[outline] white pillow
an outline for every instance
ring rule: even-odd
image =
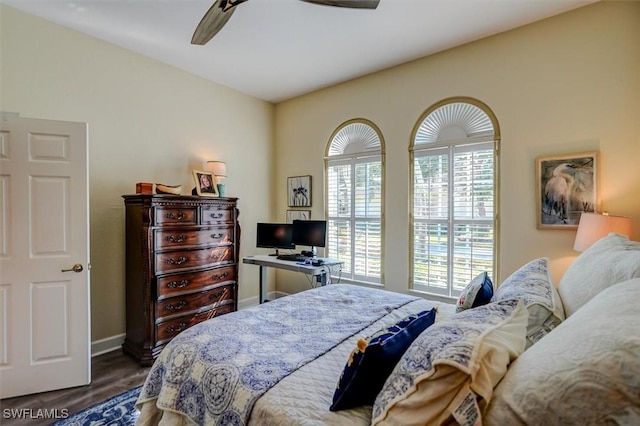
[[[505,373],[510,362],[523,352],[525,343],[525,334],[528,312],[521,300],[510,299],[485,305],[464,311],[444,321],[438,322],[421,333],[404,354],[385,383],[375,401],[372,416],[372,425],[414,425],[439,424],[453,419],[461,424],[473,424],[477,421],[481,422],[481,412],[491,399],[493,389]]]
[[[486,425],[514,425],[518,424],[537,425],[640,425],[640,279],[633,279],[604,290],[540,341],[523,353],[511,366],[494,391],[493,399],[485,413]]]
[[[568,317],[573,314],[582,306],[603,290],[617,283],[634,278],[640,277],[640,242],[629,241],[627,237],[612,233],[599,240],[580,255],[569,267],[562,278],[558,289],[564,306],[565,314]]]
[[[534,344],[552,330],[564,320],[564,310],[557,291],[552,282],[550,274],[549,258],[543,257],[529,262],[514,272],[499,286],[494,295],[492,301],[511,299],[523,299],[529,313],[527,332],[527,348]]]

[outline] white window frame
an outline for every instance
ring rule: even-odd
[[[325,157],[325,186],[326,190],[325,205],[325,216],[328,222],[327,239],[331,240],[331,223],[335,221],[348,222],[351,230],[350,239],[350,253],[346,256],[331,251],[331,244],[327,243],[327,256],[339,259],[349,263],[343,270],[341,277],[341,281],[379,285],[384,282],[384,249],[385,245],[384,232],[384,174],[384,144],[381,133],[375,124],[365,119],[354,119],[341,124],[332,135],[327,146],[327,153]],[[381,182],[380,186],[381,198],[380,215],[376,217],[370,217],[356,216],[356,183],[355,174],[357,164],[378,163],[381,168]],[[378,260],[380,264],[380,272],[379,276],[356,274],[356,224],[364,222],[375,222],[380,224],[380,256]],[[350,170],[350,207],[348,216],[339,214],[335,216],[330,215],[329,206],[329,200],[333,197],[337,198],[337,194],[330,194],[329,169],[334,166],[348,166]],[[341,146],[336,150],[335,138],[343,129],[352,124],[362,124],[371,128],[377,136],[379,145],[367,150],[361,149],[354,152],[349,152],[348,143],[343,140],[340,142]]]
[[[495,283],[498,279],[499,225],[498,220],[499,192],[498,179],[499,161],[499,128],[495,117],[489,108],[481,102],[471,98],[449,98],[438,103],[426,110],[418,121],[412,135],[410,150],[410,226],[409,287],[414,291],[438,296],[448,300],[457,298],[461,292],[453,287],[454,233],[457,225],[491,225],[493,235],[492,266],[489,272]],[[454,154],[461,152],[470,152],[475,150],[493,150],[493,204],[490,209],[492,217],[480,219],[470,218],[461,219],[454,216]],[[446,218],[435,219],[415,218],[415,209],[416,192],[415,168],[416,159],[436,153],[446,154],[448,163],[448,181],[447,214]],[[415,281],[416,267],[416,258],[415,245],[418,239],[416,225],[441,223],[447,228],[446,243],[446,287],[442,288],[437,285],[430,285]],[[468,131],[465,139],[441,140],[438,134],[447,124],[446,119],[439,118],[443,123],[441,129],[430,127],[434,134],[419,137],[419,130],[432,113],[443,113],[441,108],[451,104],[462,104],[467,103],[481,109],[493,128],[487,133],[485,120],[483,131],[474,134]],[[455,118],[449,117],[448,125],[455,124]],[[425,242],[428,234],[419,239]]]

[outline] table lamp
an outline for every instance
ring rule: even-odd
[[[218,192],[220,197],[225,197],[224,191],[225,185],[224,181],[227,176],[226,163],[222,161],[207,161],[207,169],[212,172],[216,179]]]
[[[631,232],[631,217],[611,216],[607,214],[587,213],[582,213],[579,223],[574,244],[574,250],[583,252],[598,240],[612,232],[630,237]]]

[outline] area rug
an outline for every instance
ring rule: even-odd
[[[139,411],[135,407],[135,403],[140,393],[142,386],[138,386],[127,391],[112,397],[102,402],[93,405],[77,413],[70,416],[66,419],[55,422],[51,426],[95,426],[118,425],[116,426],[134,425],[139,415]]]

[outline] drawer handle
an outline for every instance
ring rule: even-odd
[[[189,284],[189,280],[183,279],[185,280],[181,280],[179,283],[175,281],[169,282],[167,285],[167,287],[172,288],[181,288],[185,287]]]
[[[186,236],[182,235],[175,237],[171,235],[166,237],[166,241],[174,243],[181,243],[185,241],[186,241]]]
[[[217,233],[219,234],[211,234],[211,238],[214,239],[221,239],[226,234],[222,233]]]
[[[176,215],[173,214],[173,212],[170,212],[166,214],[166,218],[168,219],[175,220],[181,220],[185,218],[187,216],[182,212],[180,212]]]
[[[175,304],[167,304],[166,307],[167,310],[179,310],[183,308],[183,307],[187,305],[187,302],[183,300],[181,300],[181,301],[174,305]]]
[[[209,300],[212,300],[217,299],[217,303],[224,299],[228,292],[228,289],[224,288],[221,292],[212,294],[209,296]]]
[[[186,329],[187,328],[187,324],[183,322],[180,322],[177,327],[171,326],[167,327],[167,331],[170,333],[176,332],[177,333],[182,331]]]
[[[211,212],[210,217],[214,219],[219,219],[223,217],[224,215],[224,213],[222,212],[218,212],[216,213],[212,213]]]
[[[176,260],[172,258],[165,260],[165,263],[173,265],[180,265],[185,263],[186,261],[187,263],[188,258],[184,256],[181,256]]]
[[[227,277],[230,274],[227,272],[225,272],[221,274],[216,274],[212,275],[213,280],[219,280]]]

